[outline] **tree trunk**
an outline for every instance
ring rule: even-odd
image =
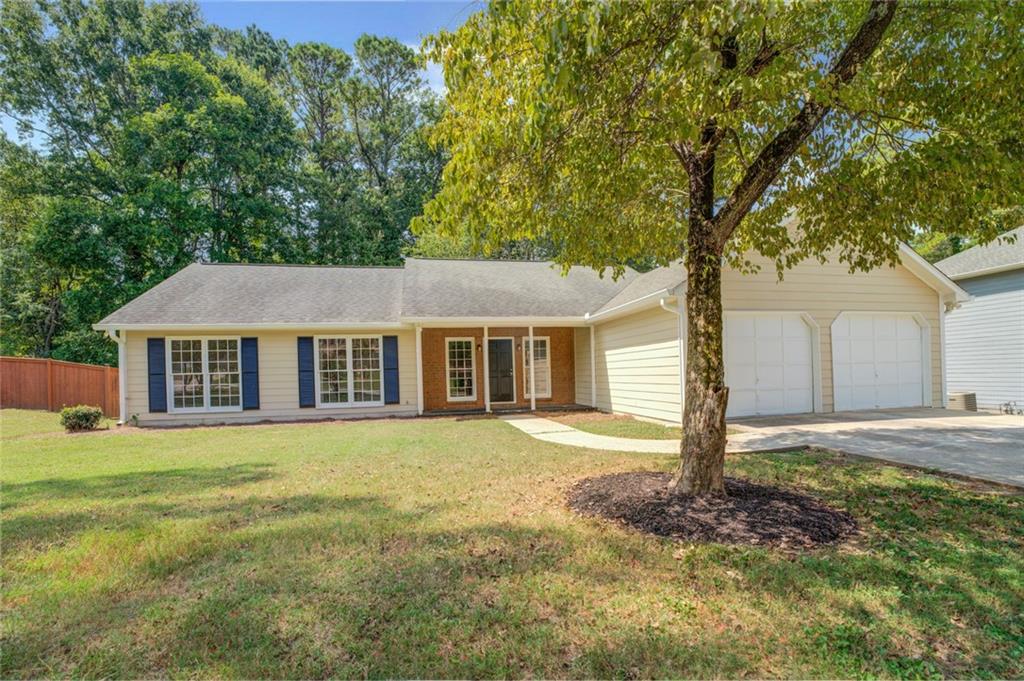
[[[713,152],[695,163],[690,170],[690,201],[689,230],[686,247],[687,281],[686,305],[687,313],[687,340],[683,424],[680,465],[669,486],[670,491],[685,495],[724,494],[725,418],[728,390],[724,383],[723,324],[721,297],[722,246],[716,237],[713,222],[715,158]],[[714,135],[712,123],[705,130],[703,137],[707,141]]]
[[[721,299],[721,256],[713,246],[691,235],[687,263],[688,274],[686,307],[687,311],[687,339],[683,426],[680,464],[669,489],[684,495],[694,495],[724,493],[724,462],[726,438],[725,422],[728,388],[724,385],[723,322]]]

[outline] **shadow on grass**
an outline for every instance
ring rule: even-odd
[[[112,516],[83,519],[79,532],[95,528],[126,529],[133,546],[147,542],[160,548],[140,554],[103,580],[61,583],[10,612],[0,663],[0,676],[46,676],[58,669],[71,676],[368,677],[619,677],[780,675],[834,676],[1020,675],[1021,607],[1021,505],[1013,499],[969,493],[930,478],[858,478],[842,465],[827,469],[819,456],[752,458],[740,470],[761,481],[796,485],[801,475],[815,475],[814,494],[856,514],[868,532],[856,551],[828,550],[796,558],[759,549],[701,546],[677,560],[664,556],[679,545],[646,541],[626,532],[588,532],[585,520],[522,525],[474,519],[457,500],[417,506],[411,498],[307,495],[226,499],[222,496],[177,504],[145,500],[125,505],[124,527]],[[688,636],[650,627],[650,608],[677,608],[690,620]],[[763,667],[759,645],[789,651],[793,667]],[[794,613],[804,613],[804,627],[776,632],[769,622],[774,611],[789,627]],[[87,569],[89,552],[68,558],[72,575]],[[207,521],[199,536],[178,536],[177,527]],[[734,619],[756,609],[762,624]],[[661,600],[643,600],[654,589]],[[922,649],[907,649],[908,637]]]
[[[271,477],[272,463],[253,463],[215,468],[196,467],[77,478],[51,478],[22,483],[4,485],[3,506],[10,509],[22,504],[40,500],[71,499],[109,499],[128,498],[149,495],[186,495],[217,487],[231,487],[264,481]]]

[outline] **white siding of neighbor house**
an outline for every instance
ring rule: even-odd
[[[574,340],[575,394],[576,404],[592,406],[591,356],[590,351],[590,328],[575,328],[574,333]]]
[[[615,413],[623,413],[677,423],[681,420],[678,326],[678,316],[656,307],[597,325],[595,331],[597,390],[597,408]]]
[[[931,368],[932,406],[942,406],[941,330],[938,293],[902,266],[850,274],[847,266],[835,261],[820,264],[816,261],[804,262],[786,272],[783,281],[778,282],[773,263],[752,255],[749,260],[762,266],[759,272],[745,275],[731,269],[723,271],[723,307],[725,311],[798,312],[808,314],[819,327],[821,361],[820,366],[822,411],[833,411],[831,324],[841,312],[901,312],[920,315],[929,327],[931,346],[926,362]],[[678,317],[658,307],[602,323],[596,325],[598,400],[597,407],[608,411],[626,413],[679,423],[680,417],[679,351],[677,339]]]
[[[948,390],[956,392],[976,392],[979,407],[998,408],[1001,404],[1013,401],[1024,407],[1024,269],[1010,271],[964,280],[958,282],[974,299],[946,314],[947,338],[947,374]]]
[[[133,331],[127,333],[126,361],[127,365],[126,416],[138,415],[139,423],[146,425],[210,424],[270,420],[286,420],[365,417],[370,416],[410,416],[416,414],[417,387],[416,380],[415,338],[413,330],[314,330],[262,331],[225,329],[211,334]],[[149,413],[148,408],[148,375],[147,338],[153,337],[196,336],[200,335],[258,337],[260,409],[228,412],[204,413]],[[335,335],[364,335],[369,334],[394,335],[398,336],[399,378],[399,404],[369,407],[331,408],[299,408],[297,338],[301,336]]]

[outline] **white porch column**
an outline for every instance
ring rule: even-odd
[[[417,409],[418,415],[422,415],[424,408],[423,368],[422,357],[422,327],[416,324],[415,331],[416,369],[417,391]]]
[[[534,344],[533,326],[532,325],[528,327],[529,339],[529,350],[530,394],[530,399],[531,411],[536,411],[536,392],[534,358],[535,351]]]
[[[127,420],[126,400],[127,398],[127,377],[126,332],[123,328],[113,331],[107,330],[106,335],[118,344],[118,379],[119,401],[119,416],[118,425],[124,425]]]
[[[589,329],[590,333],[590,363],[591,385],[591,406],[597,409],[597,388],[596,365],[596,353],[595,328],[592,324]]]
[[[485,325],[483,328],[483,376],[484,390],[485,412],[491,412],[491,401],[489,375],[489,327]]]

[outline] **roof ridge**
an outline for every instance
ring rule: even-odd
[[[231,266],[254,267],[284,267],[301,268],[324,269],[371,269],[394,270],[403,270],[405,265],[328,265],[293,263],[234,263],[194,262],[193,264],[205,266]]]

